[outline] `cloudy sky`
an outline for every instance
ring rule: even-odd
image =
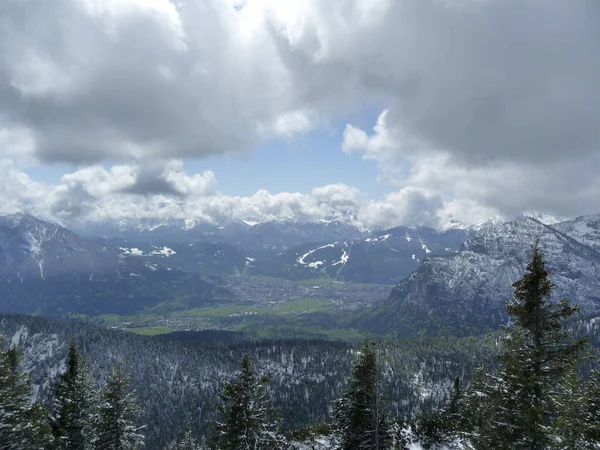
[[[184,218],[220,222],[224,220],[321,219],[349,213],[367,227],[406,224],[444,225],[453,219],[467,224],[495,215],[510,217],[529,210],[567,217],[600,212],[600,3],[596,0],[108,0],[3,0],[0,6],[0,213],[24,211],[65,223],[146,218]]]

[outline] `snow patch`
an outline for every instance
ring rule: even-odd
[[[308,264],[304,261],[306,257],[310,256],[313,253],[321,249],[322,249],[336,246],[333,244],[329,244],[322,246],[315,249],[311,250],[303,255],[297,259],[297,262],[302,265],[306,265]]]
[[[177,253],[173,250],[165,246],[161,249],[154,250],[148,254],[151,255],[159,255],[167,257],[169,257]]]
[[[120,247],[120,249],[123,253],[121,254],[132,256],[142,256],[144,255],[143,251],[138,248],[131,248],[131,249]]]

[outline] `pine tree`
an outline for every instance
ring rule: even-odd
[[[203,447],[200,443],[194,436],[191,426],[188,422],[186,426],[185,432],[181,439],[177,440],[173,442],[168,446],[167,450],[202,450]]]
[[[4,450],[22,450],[45,449],[50,446],[51,438],[50,429],[46,422],[46,410],[40,403],[31,403],[32,390],[30,377],[20,369],[21,356],[15,346],[6,350],[0,352],[0,448]],[[3,346],[3,341],[0,336],[0,350]]]
[[[382,450],[387,448],[391,438],[386,417],[386,405],[380,393],[380,376],[375,344],[367,339],[362,345],[353,369],[352,378],[348,387],[341,399],[336,402],[335,409],[335,415],[338,429],[341,435],[341,450]]]
[[[584,341],[572,342],[563,326],[563,321],[575,313],[577,308],[570,306],[567,300],[550,302],[553,286],[549,279],[550,273],[545,264],[543,255],[536,240],[533,249],[533,254],[525,275],[513,285],[515,292],[514,298],[507,306],[507,311],[514,321],[514,326],[505,330],[504,352],[499,356],[499,368],[497,376],[489,376],[479,387],[477,398],[488,403],[485,420],[478,420],[479,424],[473,427],[472,439],[477,448],[501,448],[539,450],[548,448],[552,443],[552,431],[556,425],[557,409],[557,391],[580,358],[585,345]]]
[[[439,411],[429,414],[423,415],[420,419],[416,421],[414,428],[414,434],[419,440],[424,449],[437,448],[442,445],[450,443],[458,438],[462,427],[461,420],[461,415],[464,401],[460,384],[460,378],[456,375],[453,385],[453,390],[450,398],[445,407]]]
[[[60,449],[68,449],[87,450],[92,448],[96,440],[95,431],[95,422],[97,417],[98,399],[98,393],[89,369],[86,358],[80,354],[74,341],[69,345],[65,372],[60,375],[53,388],[54,398],[52,412],[52,426],[55,439],[55,448]]]
[[[587,379],[584,387],[585,405],[584,411],[585,415],[584,434],[589,447],[592,448],[598,448],[600,445],[594,447],[589,444],[600,444],[600,369],[596,369],[592,373],[588,380]]]
[[[222,397],[224,405],[221,409],[223,421],[216,425],[216,447],[220,450],[250,450],[275,449],[280,448],[281,443],[274,425],[269,419],[269,415],[271,408],[266,389],[267,378],[258,379],[257,375],[249,355],[245,354],[241,361],[241,373],[234,381],[226,385]]]
[[[141,432],[143,428],[135,424],[143,412],[133,392],[129,392],[129,378],[123,375],[120,366],[117,365],[102,392],[98,416],[98,440],[95,448],[103,450],[133,450],[143,448],[144,438]]]
[[[559,415],[558,415],[554,432],[554,443],[552,448],[562,450],[595,448],[588,440],[585,431],[588,427],[587,416],[588,408],[585,407],[589,404],[584,382],[574,368],[565,378],[562,385],[557,388],[556,404]]]

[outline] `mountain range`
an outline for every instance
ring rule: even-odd
[[[472,227],[437,230],[425,227],[398,227],[386,230],[362,230],[341,220],[313,222],[240,223],[222,227],[202,224],[173,224],[156,228],[141,226],[137,232],[130,227],[124,231],[115,225],[112,235],[93,236],[90,228],[86,236],[24,214],[0,217],[0,311],[62,316],[76,314],[133,314],[151,311],[172,311],[212,305],[234,304],[239,300],[227,289],[223,276],[260,276],[291,280],[325,279],[337,282],[391,285],[389,299],[356,313],[347,326],[396,335],[471,333],[488,330],[506,322],[504,304],[512,295],[512,284],[524,271],[532,243],[537,237],[552,270],[556,296],[568,298],[592,315],[600,310],[600,215],[583,217],[548,225],[531,216],[524,216],[512,221],[492,220]]]

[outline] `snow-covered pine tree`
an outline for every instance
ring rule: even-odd
[[[386,406],[380,392],[380,376],[375,343],[367,339],[360,348],[358,357],[353,368],[352,378],[349,385],[344,394],[335,404],[335,417],[338,429],[341,435],[341,450],[383,450],[388,448],[391,440],[386,414]]]
[[[567,450],[576,449],[589,449],[598,448],[588,441],[585,431],[587,428],[587,409],[588,401],[584,382],[580,376],[574,368],[564,379],[561,386],[558,386],[556,399],[558,414],[554,431],[554,440],[553,449]]]
[[[584,434],[587,442],[597,444],[597,447],[589,447],[592,448],[598,448],[600,443],[600,369],[592,371],[591,376],[586,380],[584,389],[585,403],[584,411],[585,413],[585,417]]]
[[[65,372],[61,374],[53,387],[54,400],[53,398],[51,423],[55,440],[55,449],[68,449],[87,450],[92,449],[96,440],[95,425],[97,418],[98,405],[99,401],[97,388],[88,366],[85,356],[80,353],[74,341],[72,341],[68,350]]]
[[[144,444],[143,427],[137,426],[136,422],[142,414],[142,409],[134,395],[129,389],[129,377],[123,375],[120,365],[118,363],[101,394],[101,401],[98,413],[98,423],[97,427],[98,439],[95,447],[100,450],[136,450],[142,448]]]
[[[203,447],[200,443],[194,436],[190,423],[188,422],[186,425],[184,435],[180,439],[173,442],[168,446],[167,450],[203,450]]]
[[[21,356],[15,346],[3,351],[3,341],[0,336],[0,448],[4,450],[22,450],[45,449],[49,447],[52,439],[49,427],[46,422],[47,415],[44,407],[39,403],[31,403],[31,397],[32,393],[30,377],[20,369]]]
[[[565,300],[554,302],[550,301],[553,286],[549,278],[550,274],[537,240],[533,247],[533,253],[525,275],[513,285],[515,289],[514,299],[507,304],[507,311],[514,321],[514,326],[505,329],[504,351],[499,357],[499,367],[497,375],[484,378],[471,398],[486,403],[477,408],[488,416],[484,418],[473,417],[471,439],[476,448],[517,449],[541,450],[549,448],[553,440],[553,431],[556,425],[557,411],[557,391],[581,357],[586,341],[572,341],[563,326],[563,321],[578,311]]]
[[[241,372],[235,380],[226,385],[222,395],[223,405],[221,409],[222,419],[216,426],[216,449],[221,450],[268,450],[281,448],[282,442],[275,425],[270,419],[271,406],[266,388],[267,378],[259,379],[249,354],[245,354],[241,361]]]

